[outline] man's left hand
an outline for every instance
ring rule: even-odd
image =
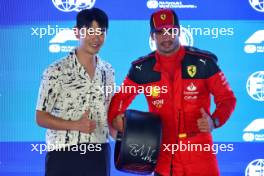
[[[212,119],[206,112],[202,107],[200,110],[202,116],[201,118],[197,120],[197,124],[200,131],[203,132],[211,132],[214,128],[213,120]]]

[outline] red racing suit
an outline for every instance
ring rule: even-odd
[[[144,93],[148,103],[149,111],[159,114],[162,120],[162,143],[155,171],[163,176],[169,176],[171,173],[173,176],[184,175],[197,175],[205,176],[208,171],[208,176],[219,175],[216,158],[215,156],[207,157],[205,153],[194,156],[196,153],[185,152],[181,153],[177,152],[173,154],[172,152],[164,149],[164,145],[171,144],[176,144],[180,142],[187,143],[187,139],[192,142],[201,143],[212,143],[211,133],[201,133],[198,128],[197,123],[197,119],[201,118],[200,108],[204,108],[206,112],[210,115],[214,122],[215,128],[221,127],[229,118],[235,107],[236,99],[226,80],[224,75],[216,63],[218,58],[213,54],[207,51],[203,51],[193,47],[186,47],[181,46],[178,52],[178,57],[181,62],[175,72],[173,80],[170,81],[168,74],[161,69],[160,60],[156,51],[133,62],[129,72],[122,85],[123,88],[133,86],[138,91],[121,91],[115,94],[110,105],[108,115],[108,122],[111,125],[114,118],[125,111],[137,94],[141,92],[142,86],[144,89]],[[213,95],[216,107],[214,112],[210,114],[210,95]],[[205,174],[194,170],[206,170]],[[208,164],[211,160],[212,165]]]

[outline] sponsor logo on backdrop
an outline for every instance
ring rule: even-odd
[[[264,140],[264,118],[258,118],[260,119],[256,119],[251,122],[243,131],[244,131],[243,137],[244,141],[251,142],[255,141],[259,141],[263,142]]]
[[[264,0],[249,0],[249,2],[253,9],[254,9],[259,12],[264,12]]]
[[[248,165],[245,171],[245,176],[263,176],[264,174],[264,159],[258,159],[251,161]]]
[[[95,3],[96,0],[52,0],[53,3],[55,7],[59,10],[64,12],[81,11],[83,9],[89,9],[93,7]]]
[[[196,8],[197,8],[197,5],[193,4],[187,4],[186,2],[186,5],[183,1],[167,0],[148,0],[146,4],[149,9],[164,8],[175,8],[175,9],[179,8],[183,9],[184,8],[190,8],[188,9],[193,8],[191,9]]]
[[[189,46],[193,46],[194,44],[193,36],[189,30],[184,27],[181,26],[181,31],[179,39],[182,45]],[[149,42],[150,48],[152,51],[156,50],[156,45],[154,39],[153,41],[150,35]]]
[[[250,75],[250,76],[247,81],[246,86],[247,91],[250,97],[257,101],[264,101],[264,71],[259,71]]]
[[[51,53],[68,52],[72,51],[77,45],[76,41],[77,42],[78,41],[75,35],[73,30],[71,29],[66,29],[57,33],[49,42],[50,43],[49,50]],[[74,44],[69,44],[72,43]]]
[[[155,9],[159,7],[159,2],[156,0],[148,0],[147,3],[147,7],[151,9]]]
[[[186,28],[185,27],[181,27],[180,36],[179,38],[182,45],[189,46],[193,46],[194,44],[193,34]]]
[[[259,30],[254,33],[245,41],[245,45],[244,50],[245,52],[250,54],[253,53],[264,53],[264,30]]]

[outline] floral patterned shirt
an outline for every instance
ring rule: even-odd
[[[107,112],[110,101],[111,100],[114,88],[114,71],[109,63],[106,62],[97,57],[97,61],[94,78],[90,79],[88,74],[83,66],[79,62],[75,53],[76,52],[71,52],[67,57],[49,66],[44,72],[39,91],[39,93],[36,110],[48,112],[57,118],[75,121],[81,118],[81,117],[85,111],[90,110],[89,118],[90,118],[96,121],[96,128],[94,132],[90,134],[86,134],[79,131],[69,130],[57,130],[47,129],[46,136],[46,140],[47,144],[55,145],[59,144],[73,145],[81,143],[104,143],[108,142],[108,136],[109,134],[107,120]]]

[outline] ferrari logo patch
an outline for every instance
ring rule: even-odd
[[[160,17],[162,20],[166,20],[166,14],[161,14]]]
[[[187,68],[187,72],[190,77],[194,77],[196,75],[197,71],[197,67],[194,65],[189,65]]]

